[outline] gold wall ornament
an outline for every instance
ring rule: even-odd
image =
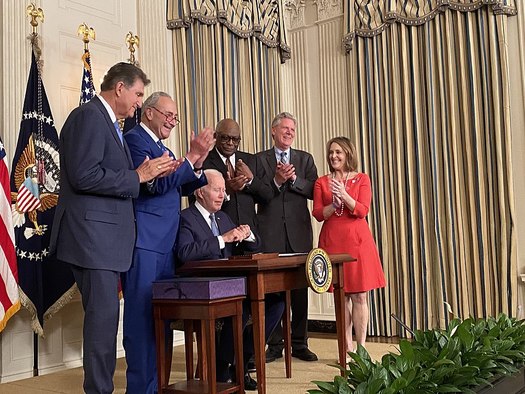
[[[91,27],[89,27],[85,22],[78,26],[77,35],[81,35],[84,43],[84,49],[88,51],[88,45],[91,38],[91,40],[95,40],[95,30]]]
[[[139,67],[139,63],[135,58],[135,44],[138,48],[139,44],[139,38],[136,34],[135,36],[130,30],[126,36],[126,42],[128,46],[128,48],[130,52],[130,58],[127,60],[132,64],[133,64],[138,67]]]
[[[41,8],[37,8],[34,3],[32,3],[26,7],[26,12],[27,16],[31,17],[31,19],[30,23],[33,29],[33,34],[36,34],[36,29],[39,23],[38,20],[39,18],[43,24],[44,20],[44,14],[42,9]]]

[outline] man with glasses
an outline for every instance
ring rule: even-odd
[[[258,230],[255,205],[258,203],[267,202],[273,197],[272,187],[261,180],[264,173],[259,159],[255,155],[238,150],[241,139],[240,126],[234,119],[226,118],[216,124],[215,136],[216,140],[215,147],[208,155],[202,167],[206,169],[215,169],[222,173],[226,183],[226,191],[227,195],[221,209],[226,212],[236,225],[248,224],[253,229]]]
[[[135,210],[137,237],[131,269],[121,276],[122,286],[125,304],[123,324],[124,332],[123,344],[126,354],[127,369],[126,373],[128,394],[148,394],[157,392],[156,354],[152,306],[152,281],[174,277],[175,268],[174,249],[179,227],[181,204],[181,195],[187,195],[207,183],[201,170],[202,164],[214,143],[213,130],[205,127],[196,137],[192,136],[190,148],[185,157],[177,159],[178,166],[175,171],[153,180],[142,187],[138,198],[135,202]],[[175,155],[162,142],[179,123],[176,104],[167,93],[155,92],[145,100],[142,109],[141,123],[128,132],[124,136],[130,150],[134,166],[138,166],[143,162],[158,157]],[[169,331],[167,343],[171,343],[171,331]]]

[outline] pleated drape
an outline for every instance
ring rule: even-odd
[[[271,144],[270,121],[280,110],[280,95],[281,83],[279,69],[281,62],[290,57],[290,50],[286,43],[284,29],[281,31],[280,1],[202,1],[168,0],[168,25],[172,30],[176,95],[182,127],[186,127],[187,132],[200,130],[204,126],[214,127],[219,120],[228,117],[235,119],[241,126],[242,139],[240,149],[250,152],[259,152]],[[186,148],[187,140],[176,145]]]
[[[493,6],[479,6],[473,12],[460,12],[449,7],[443,8],[420,26],[395,22],[366,37],[355,35],[348,59],[350,77],[352,133],[359,151],[363,171],[370,175],[374,194],[368,222],[376,238],[387,278],[388,288],[373,292],[370,298],[371,310],[370,333],[377,335],[406,335],[405,331],[389,317],[392,312],[413,329],[426,329],[445,325],[451,317],[485,317],[504,312],[510,315],[517,315],[517,260],[511,158],[507,37],[507,16],[495,14]]]

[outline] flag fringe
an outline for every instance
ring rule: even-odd
[[[5,313],[4,317],[3,318],[0,322],[0,332],[3,331],[6,326],[8,321],[14,314],[20,310],[21,306],[20,301],[18,301],[12,305]]]
[[[68,291],[66,291],[44,314],[44,322],[48,320],[64,306],[72,300],[75,295],[79,293],[78,287],[75,282]]]
[[[19,293],[22,306],[29,311],[31,318],[31,327],[34,332],[43,338],[45,337],[43,328],[38,319],[37,312],[34,304],[24,292],[19,285]],[[67,291],[45,312],[43,317],[44,323],[49,319],[56,313],[64,306],[71,301],[74,296],[78,293],[78,289],[76,283],[71,286],[71,288]]]
[[[43,338],[44,336],[43,328],[40,324],[37,316],[36,309],[33,303],[30,299],[25,293],[19,285],[19,295],[22,306],[29,311],[31,319],[31,327],[34,332]]]

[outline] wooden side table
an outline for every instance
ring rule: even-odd
[[[244,394],[244,382],[242,336],[242,303],[246,296],[237,296],[225,298],[193,300],[189,299],[152,299],[155,327],[159,394],[166,393],[182,394],[187,393],[199,393],[222,394],[238,392]],[[232,317],[234,332],[234,348],[236,360],[242,360],[236,364],[236,383],[216,383],[215,346],[215,319]],[[166,354],[165,337],[165,320],[184,319],[186,366],[187,381],[169,385],[169,373],[171,369],[171,357]],[[198,369],[202,376],[200,380],[193,379],[193,331],[196,322],[201,330],[198,336],[199,364]]]

